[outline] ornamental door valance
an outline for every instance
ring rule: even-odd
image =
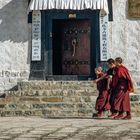
[[[31,0],[30,5],[29,3],[29,8],[30,12],[32,10],[41,10],[56,9],[60,9],[73,10],[77,10],[92,9],[90,10],[103,9],[107,14],[108,12],[108,4],[107,0]]]

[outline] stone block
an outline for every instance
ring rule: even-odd
[[[20,97],[19,101],[21,101],[22,103],[22,101],[35,102],[40,102],[40,99],[35,97],[30,97],[26,96],[28,97]]]
[[[0,109],[5,108],[6,105],[4,104],[0,104]]]
[[[6,95],[6,96],[10,97],[14,96],[12,97],[20,97],[22,95],[21,91],[5,91]]]
[[[47,104],[32,104],[31,107],[31,109],[43,109],[43,110],[47,108],[48,108]]]
[[[42,100],[40,101],[47,102],[63,102],[63,98],[59,97],[44,97],[40,99]]]
[[[15,116],[43,116],[43,114],[42,110],[16,110],[14,111],[8,110],[4,111],[0,111],[0,116],[2,117]]]
[[[131,97],[130,98],[131,102],[139,101],[140,103],[140,94],[134,94],[129,96]]]
[[[11,110],[13,110],[17,109],[17,104],[8,104],[7,107],[8,108]]]

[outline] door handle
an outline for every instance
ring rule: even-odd
[[[52,32],[50,32],[49,35],[49,37],[52,37]]]

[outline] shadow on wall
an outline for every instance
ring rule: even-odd
[[[126,1],[125,8],[125,14],[127,20],[128,18],[128,1]]]
[[[27,16],[28,0],[12,0],[0,9],[0,42],[9,41],[15,43],[19,43],[24,44],[22,43],[28,42],[30,41],[29,32],[29,28],[27,20]],[[28,45],[28,52],[30,52],[29,48],[31,48]],[[7,3],[5,2],[0,2],[3,3]],[[27,60],[28,62],[30,61],[28,60]]]
[[[0,9],[0,41],[5,41],[9,40],[15,42],[24,42],[28,41],[28,29],[27,18],[27,14],[28,0],[13,0],[6,5]]]

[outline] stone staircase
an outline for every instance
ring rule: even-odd
[[[91,81],[27,81],[29,82],[24,82],[18,83],[17,88],[17,90],[5,91],[6,95],[6,97],[4,98],[0,98],[0,116],[37,116],[52,118],[91,118],[94,111],[95,102],[98,94],[98,92],[96,89],[96,85]],[[131,96],[131,100],[132,110],[133,116],[140,116],[140,94],[132,94]]]

